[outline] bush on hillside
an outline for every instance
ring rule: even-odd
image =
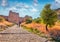
[[[33,21],[36,23],[41,23],[41,19],[38,17],[39,18],[35,18]]]
[[[32,19],[26,19],[26,24],[32,23]]]
[[[4,18],[0,16],[0,22],[2,22],[6,20]]]

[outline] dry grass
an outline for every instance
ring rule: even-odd
[[[22,23],[22,25],[29,27],[36,28],[42,32],[47,33],[48,33],[45,28],[45,24],[40,23],[42,24],[32,23],[28,24]],[[59,30],[60,30],[60,23],[56,22],[54,26],[52,27],[48,27],[49,32],[50,31]],[[55,32],[56,32],[57,31],[55,31]]]
[[[6,26],[7,25],[12,25],[13,23],[6,21],[2,21],[4,22],[0,22],[0,25]]]
[[[0,17],[0,31],[2,31],[8,28],[9,27],[10,27],[14,24],[12,23],[7,21],[2,17]]]
[[[0,25],[6,26],[7,25],[12,25],[12,23],[5,20],[6,19],[0,16]]]

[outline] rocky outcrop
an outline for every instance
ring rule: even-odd
[[[0,15],[0,16],[5,18],[6,20],[14,23],[19,24],[26,21],[26,19],[31,18],[33,17],[27,15],[24,17],[19,17],[19,13],[14,12],[10,11],[9,12],[9,16]]]

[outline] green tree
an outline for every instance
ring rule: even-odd
[[[27,18],[29,19],[26,19],[26,24],[32,23],[32,19],[31,18]]]
[[[41,23],[41,18],[39,16],[37,19],[36,17],[33,21],[37,23]]]
[[[42,11],[40,15],[42,19],[44,24],[46,24],[46,31],[48,31],[48,26],[50,26],[50,27],[54,25],[57,20],[57,13],[49,7],[52,6],[50,4],[46,4]]]

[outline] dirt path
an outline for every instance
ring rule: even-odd
[[[45,42],[47,39],[40,37],[37,35],[31,33],[23,29],[22,28],[22,27],[19,28],[16,24],[15,26],[8,28],[8,29],[1,32],[0,33],[0,42]]]

